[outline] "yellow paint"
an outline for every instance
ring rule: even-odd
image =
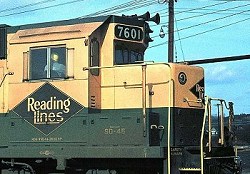
[[[146,67],[146,103],[147,108],[162,107],[194,107],[203,108],[202,104],[198,102],[189,103],[183,99],[188,99],[194,101],[198,101],[197,97],[189,90],[198,83],[203,77],[203,69],[198,67],[184,65],[174,64],[147,64]],[[142,65],[134,65],[130,65],[111,67],[104,67],[101,69],[102,79],[102,107],[105,109],[137,108],[141,108],[142,104]],[[187,76],[187,81],[185,85],[181,85],[178,80],[178,74],[181,72],[185,72]],[[153,95],[150,95],[149,92],[153,92]],[[170,95],[169,91],[172,91]]]
[[[83,105],[87,107],[88,99],[88,85],[87,81],[88,77],[88,72],[82,70],[82,68],[88,66],[88,46],[85,45],[86,40],[88,40],[88,35],[101,24],[99,23],[95,24],[91,24],[88,26],[84,25],[86,29],[80,29],[84,31],[78,32],[78,36],[74,35],[74,37],[70,38],[67,32],[56,33],[57,29],[66,28],[69,33],[70,31],[83,26],[78,24],[75,26],[59,27],[51,28],[33,29],[18,31],[17,33],[8,35],[8,59],[7,66],[9,71],[13,71],[14,75],[9,78],[9,87],[7,88],[9,92],[9,102],[4,102],[8,109],[12,109],[26,97],[32,93],[46,81],[40,80],[24,82],[23,79],[23,57],[24,53],[29,53],[30,48],[35,47],[44,47],[60,45],[65,45],[67,49],[73,49],[73,79],[49,80],[45,80],[48,81],[72,97]],[[8,93],[5,91],[6,95]]]
[[[46,81],[48,81],[79,102],[84,106],[88,108],[89,100],[89,71],[84,71],[83,67],[89,67],[89,62],[90,40],[97,39],[100,45],[100,67],[98,67],[100,72],[100,77],[92,77],[92,80],[96,80],[94,90],[100,90],[100,103],[96,105],[102,109],[142,108],[143,101],[142,78],[142,65],[146,66],[146,93],[145,100],[147,108],[166,107],[181,107],[185,108],[192,107],[199,107],[200,104],[195,103],[191,105],[185,99],[192,101],[197,101],[197,98],[189,91],[193,86],[203,78],[204,74],[202,68],[178,64],[171,64],[159,63],[120,65],[114,66],[114,46],[115,42],[114,29],[116,24],[112,24],[96,22],[94,23],[80,24],[20,30],[12,34],[8,34],[8,62],[4,60],[0,62],[0,79],[7,72],[14,72],[14,76],[8,76],[0,89],[0,106],[1,112],[5,112],[9,109],[12,109],[25,98],[36,90]],[[71,50],[68,56],[72,59],[70,72],[72,77],[68,79],[48,80],[24,81],[25,74],[24,67],[29,65],[24,65],[23,59],[29,57],[30,48],[55,46],[64,44],[66,48]],[[187,76],[187,84],[181,85],[178,81],[178,74],[183,71]],[[144,48],[143,43],[138,43],[136,47]],[[124,44],[130,44],[130,41],[124,41]],[[98,92],[93,94],[99,94]]]

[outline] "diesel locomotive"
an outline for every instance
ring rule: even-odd
[[[232,126],[233,114],[232,103],[227,104],[224,100],[205,97],[204,78],[204,71],[201,67],[188,65],[184,63],[156,63],[144,60],[144,54],[151,40],[149,35],[152,31],[149,27],[150,22],[160,23],[158,14],[151,19],[147,13],[141,16],[134,15],[130,16],[106,16],[83,18],[16,26],[0,25],[0,148],[0,173],[51,174],[65,173],[70,174],[78,173],[89,174],[181,174],[200,173],[205,174],[240,173],[240,160],[233,142],[234,135]],[[221,110],[218,119],[218,134],[213,133],[211,110],[213,100],[218,102]],[[224,116],[225,108],[229,109],[229,117]]]

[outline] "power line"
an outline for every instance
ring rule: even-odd
[[[179,31],[177,32],[184,30],[196,27],[207,24],[213,22],[224,19],[237,15],[247,12],[250,12],[250,10],[243,10],[245,11],[241,11],[237,13],[235,13],[222,17],[211,20],[201,23],[190,26],[183,28],[179,29],[175,31],[173,32],[175,32]],[[183,18],[178,20],[175,22],[179,21],[188,19],[187,18]],[[159,37],[157,34],[156,36],[152,36],[152,38]],[[248,5],[243,5],[245,6],[249,6],[250,4],[246,4]]]
[[[184,30],[199,26],[207,24],[213,22],[224,19],[237,15],[245,12],[249,12],[250,10],[246,10],[238,13],[233,14],[218,18],[208,21],[201,23],[191,26],[180,29],[178,31]]]
[[[219,13],[221,12],[215,12],[214,14],[222,15],[233,14],[235,13],[230,12],[232,13],[228,12]],[[206,14],[203,12],[188,12],[186,13],[200,14]],[[240,15],[244,15],[249,16],[250,14],[250,13],[244,13]],[[238,11],[240,11],[239,9]],[[229,9],[229,11],[230,11],[230,10]],[[236,11],[235,10],[235,12],[236,12]]]
[[[196,10],[200,10],[205,9],[207,8],[216,6],[226,4],[230,2],[231,1],[227,1],[223,2],[210,5],[204,6],[198,8],[194,8],[187,10],[182,11],[175,14],[179,14],[192,11]]]
[[[72,0],[74,1],[64,2],[66,3],[61,3],[57,4],[44,7],[37,8],[35,9],[27,10],[19,12],[12,13],[4,15],[1,15],[0,17],[4,17],[11,16],[15,15],[20,14],[31,12],[38,11],[38,10],[42,10],[56,7],[66,5],[75,3],[83,1],[86,1],[84,0]]]
[[[219,58],[215,58],[203,59],[205,58],[198,60],[187,61],[185,62],[189,65],[204,64],[214,63],[223,62],[234,61],[243,60],[250,59],[250,55],[241,55],[239,56],[223,57]]]
[[[216,6],[226,4],[230,2],[228,1],[225,2],[215,3],[216,4],[208,5],[196,8],[193,8],[186,10],[175,13],[175,15],[181,14],[184,13],[193,11],[198,10],[204,9],[207,8]],[[164,17],[169,16],[167,15],[163,16],[161,17]]]
[[[176,41],[183,40],[198,36],[204,34],[217,30],[227,27],[229,27],[229,26],[244,22],[250,20],[250,17],[239,21],[238,21],[225,25],[218,27],[208,30],[201,32],[191,35],[175,40]],[[168,42],[166,41],[164,42],[163,42],[159,44],[158,44],[148,47],[148,49],[156,47],[167,44]]]
[[[175,15],[187,12],[191,12],[197,10],[203,9],[216,6],[221,5],[228,3],[230,2],[228,1],[224,2],[222,2],[213,4],[200,7],[196,8],[192,8],[187,10],[176,13],[175,14]],[[161,15],[161,19],[162,17],[166,17],[169,15]],[[154,27],[158,25],[153,25],[149,27]],[[166,24],[167,22],[163,23],[159,23],[162,24]],[[165,13],[167,13],[166,11]]]
[[[203,16],[217,13],[218,12],[227,11],[233,9],[244,7],[249,6],[250,4],[244,4],[246,5],[242,5],[238,6],[225,9],[215,11],[207,13],[205,13],[201,15],[197,15],[189,17],[179,19],[176,21],[180,21],[189,19]],[[240,13],[235,13],[232,15],[237,14],[242,14],[242,11],[238,12]]]
[[[238,21],[225,25],[218,27],[208,30],[198,33],[191,35],[180,39],[183,39],[181,40],[187,39],[191,37],[193,37],[203,34],[214,31],[220,29],[231,26],[232,25],[233,25],[244,22],[250,20],[250,17],[239,21]],[[177,42],[179,40],[178,38]]]
[[[117,13],[121,13],[125,11],[130,11],[136,9],[142,8],[147,6],[147,7],[155,4],[157,2],[144,2],[146,3],[139,4],[133,5],[135,6],[130,6],[130,7],[125,9],[121,9],[115,12],[117,15]],[[113,13],[111,12],[110,12],[105,15],[111,14]]]
[[[216,11],[220,9],[214,9],[208,8],[206,9],[199,9],[196,11]],[[186,10],[191,8],[176,8],[175,7],[176,11],[181,10],[178,12],[182,13],[182,10]],[[234,12],[238,12],[241,10],[227,10],[229,11]],[[199,12],[202,13],[204,12]]]
[[[150,6],[156,4],[156,2],[148,2],[144,4],[139,4],[133,7],[131,7],[127,9],[125,9],[121,11],[118,12],[120,13],[126,11],[130,11],[135,9],[142,8],[148,6]]]
[[[102,14],[103,14],[110,11],[114,11],[121,8],[128,7],[126,6],[131,5],[135,3],[137,3],[133,0],[131,1],[117,5],[109,8],[107,8],[103,10],[98,11],[90,14],[79,17],[82,18],[92,16],[96,16]]]
[[[52,2],[57,0],[42,0],[44,1],[35,2],[37,3],[32,3],[28,4],[15,7],[11,8],[8,8],[0,11],[0,13],[11,11],[20,9],[34,6],[47,3]]]
[[[152,5],[156,3],[156,1],[148,0],[140,0],[142,1],[131,0],[131,1],[118,5],[93,13],[80,17],[91,17],[99,15],[105,15],[113,13],[117,13],[125,11],[125,10],[128,11],[132,10],[136,8],[141,8],[143,7]],[[82,1],[85,1],[83,0],[72,0],[74,1],[70,1],[53,5],[48,6],[44,7],[35,8],[35,9],[26,10],[19,12],[15,12],[7,14],[0,15],[0,17],[5,17],[10,16],[32,12],[56,7],[70,4]],[[12,8],[5,9],[1,11],[0,12],[0,13],[13,11],[14,10],[18,10],[23,9],[29,7],[35,6],[52,2],[57,0],[44,0],[39,2],[38,2],[20,6]]]
[[[210,12],[208,13],[204,12],[197,10],[199,11],[187,11],[184,13],[199,14],[201,15],[197,15],[197,17],[203,16],[211,14],[216,14],[220,15],[233,14],[233,12],[239,12],[243,10],[231,10],[231,8],[230,8],[223,10],[213,9],[214,10],[216,11]],[[176,14],[182,13],[183,11],[174,10],[177,12]],[[161,18],[166,17],[168,17],[168,15],[161,15]],[[196,17],[196,16],[192,16],[190,17],[186,17],[190,19]],[[233,7],[232,9],[241,7],[243,6],[237,6],[239,7]],[[248,12],[248,14],[245,13],[243,14],[240,15],[250,15]],[[211,11],[212,9],[204,9],[202,10],[207,10]],[[162,14],[168,13],[166,12]],[[160,23],[163,24],[165,23]],[[242,5],[244,6],[246,5]],[[179,9],[181,9],[180,7]],[[186,9],[185,7],[184,9]]]
[[[184,62],[185,61],[185,56],[184,55],[183,47],[182,47],[182,40],[180,39],[180,34],[178,29],[177,22],[176,22],[176,18],[175,18],[175,25],[176,25],[177,33],[178,34],[179,42],[180,42],[180,48],[181,48],[182,56]],[[176,49],[176,54],[177,54],[177,49],[175,48]],[[176,57],[178,57],[176,56]],[[176,45],[175,45],[176,46]],[[176,59],[177,59],[177,58]]]
[[[163,11],[166,11],[168,9],[165,7],[163,9],[152,12],[153,13],[159,13]],[[167,13],[168,12],[166,12],[166,13]]]
[[[79,18],[91,17],[101,15],[115,14],[120,13],[125,11],[129,11],[140,8],[147,6],[149,6],[154,4],[157,2],[150,0],[136,1],[132,0],[134,1],[129,1],[129,2],[118,5],[108,8],[104,9],[105,10],[101,10],[97,12],[82,16]]]

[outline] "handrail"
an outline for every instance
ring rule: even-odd
[[[147,127],[146,122],[147,117],[146,114],[146,70],[147,66],[146,65],[142,65],[142,106],[143,122],[143,135],[145,138],[147,134],[146,129],[146,125]]]
[[[124,64],[120,65],[106,66],[99,66],[87,67],[83,67],[82,69],[83,71],[87,71],[93,69],[107,69],[111,68],[126,67],[133,67],[145,65],[166,65],[170,67],[170,64],[166,63],[148,63],[144,61],[144,62],[139,63],[135,64]]]
[[[223,105],[223,101],[219,101],[221,102],[220,107],[220,134],[221,132],[220,136],[220,140],[221,140],[220,144],[223,145],[224,145],[225,140],[224,133],[224,112]]]
[[[6,77],[6,76],[10,75],[14,75],[14,72],[9,72],[5,74],[0,84],[0,88],[1,87]]]
[[[218,101],[219,103],[218,105],[220,106],[219,110],[220,120],[220,144],[223,145],[224,145],[225,141],[224,134],[224,109],[223,104],[228,111],[229,109],[229,113],[233,114],[232,102],[229,102],[229,108],[227,105],[226,101],[222,99],[216,98],[211,98],[207,96],[204,98],[206,99],[205,104],[205,110],[203,120],[202,130],[201,135],[200,144],[201,152],[200,150],[201,170],[201,174],[205,173],[204,172],[204,159],[209,159],[213,157],[204,157],[204,147],[203,149],[204,139],[205,127],[207,118],[208,116],[208,130],[209,135],[208,144],[209,152],[211,152],[212,148],[212,130],[211,132],[212,126],[212,106],[211,101]],[[226,157],[217,157],[220,158],[228,158]],[[229,117],[234,117],[232,116],[231,116]]]
[[[167,149],[168,161],[167,159],[168,163],[167,165],[168,167],[168,174],[171,174],[171,106],[170,108],[171,104],[171,94],[172,90],[171,92],[172,89],[170,88],[174,86],[174,82],[173,79],[168,80],[170,81],[169,86],[169,104],[170,106],[168,108],[168,139],[167,137],[168,141],[168,145]],[[171,82],[173,83],[171,87]]]
[[[210,104],[210,98],[206,96],[205,99],[205,110],[203,120],[202,130],[201,134],[200,145],[201,150],[200,151],[201,169],[201,174],[204,174],[204,160],[203,162],[204,157],[204,153],[203,144],[204,136],[205,128],[206,118],[208,110],[208,104]]]

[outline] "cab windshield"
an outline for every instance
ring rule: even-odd
[[[126,44],[119,42],[121,43],[116,42],[118,43],[115,43],[115,58],[114,63],[115,65],[130,64],[139,63],[143,61],[144,59],[144,48],[143,50],[141,44],[136,44],[132,43]]]

